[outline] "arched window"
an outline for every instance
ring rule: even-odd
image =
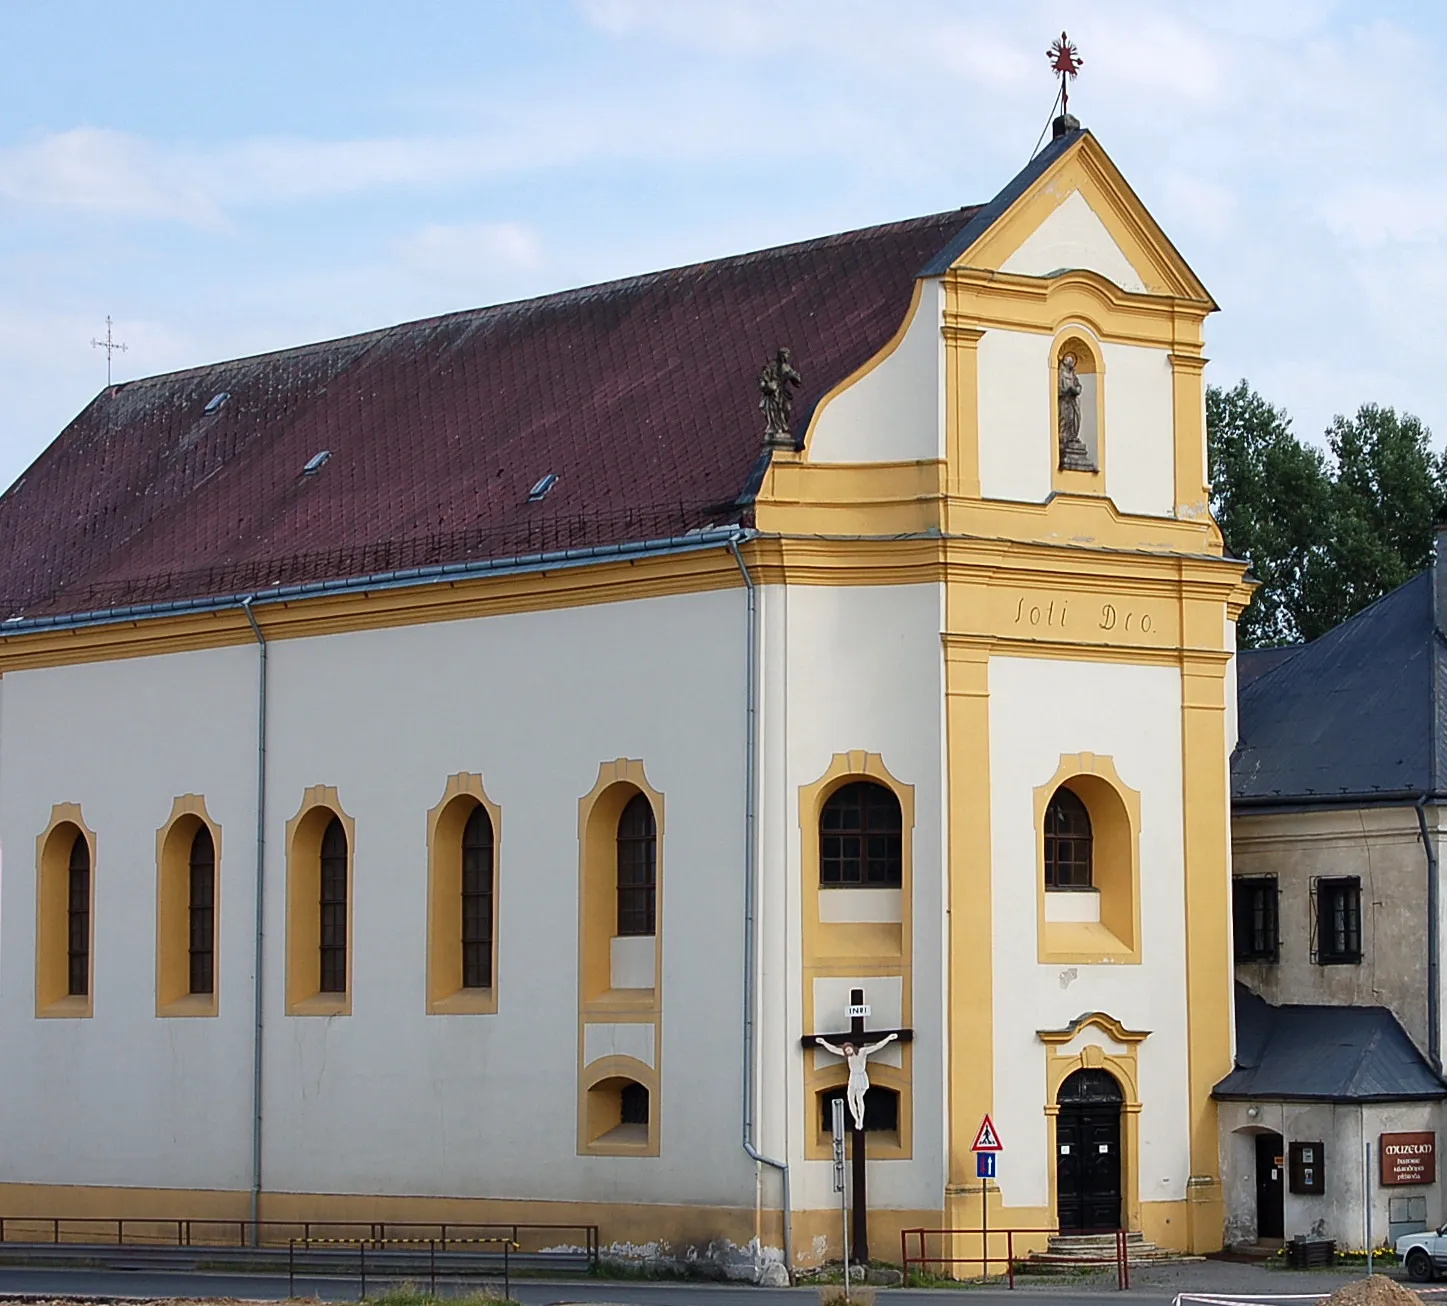
[[[69,859],[67,913],[68,993],[73,996],[86,996],[89,991],[90,965],[90,920],[91,864],[88,841],[83,833],[78,832],[72,844]]]
[[[637,793],[626,805],[619,819],[617,837],[617,935],[622,936],[650,936],[656,933],[656,823],[651,805],[643,793]]]
[[[493,918],[494,834],[492,822],[486,809],[480,804],[475,806],[465,825],[462,836],[461,899],[462,988],[490,988],[493,981]]]
[[[320,848],[320,991],[326,993],[342,993],[346,991],[347,967],[347,837],[340,820],[333,815],[322,837]]]
[[[1061,786],[1050,799],[1045,816],[1045,882],[1047,889],[1079,889],[1092,887],[1092,828],[1088,811],[1081,799],[1069,787]]]
[[[898,799],[889,787],[870,781],[854,781],[839,788],[826,802],[820,816],[820,880],[824,887],[900,888],[902,884],[902,814]]]
[[[895,1089],[872,1083],[866,1092],[864,1103],[864,1129],[865,1133],[882,1132],[897,1133],[899,1129],[900,1095]],[[827,1089],[818,1094],[820,1110],[820,1133],[832,1134],[832,1101],[847,1098],[847,1087],[840,1086]],[[846,1129],[853,1130],[853,1121],[846,1103]]]
[[[191,843],[189,862],[188,946],[189,956],[189,993],[210,995],[214,991],[215,882],[215,846],[210,830],[203,824],[198,827]]]

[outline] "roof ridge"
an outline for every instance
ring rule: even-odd
[[[801,252],[830,248],[871,235],[890,234],[959,216],[962,230],[984,206],[970,205],[910,218],[862,226],[820,236],[697,261],[523,297],[396,322],[383,327],[205,363],[114,383],[97,392],[91,403],[107,392],[119,392],[132,386],[173,381],[220,368],[242,365],[356,343],[366,349],[396,331],[426,327],[528,307],[543,307],[610,292],[646,287],[663,279],[749,261],[798,256]]]

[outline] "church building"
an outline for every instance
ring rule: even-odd
[[[0,1215],[596,1223],[603,1247],[706,1259],[764,1280],[841,1254],[830,1118],[849,1068],[812,1038],[898,1034],[867,1058],[868,1230],[876,1259],[897,1259],[901,1229],[1127,1228],[1168,1249],[1218,1249],[1223,1211],[1215,1086],[1233,1070],[1228,760],[1234,742],[1234,624],[1251,591],[1207,510],[1202,328],[1215,303],[1091,134],[1063,116],[1047,146],[987,204],[105,388],[0,501]],[[1002,1146],[994,1179],[979,1179],[973,1145],[987,1115]]]

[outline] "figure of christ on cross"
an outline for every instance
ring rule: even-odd
[[[865,1122],[865,1098],[868,1091],[867,1058],[893,1041],[906,1042],[912,1041],[913,1031],[907,1028],[867,1031],[875,1041],[866,1044],[863,989],[852,989],[850,997],[850,1029],[847,1033],[803,1036],[801,1045],[820,1049],[845,1059],[849,1074],[846,1095],[853,1120],[851,1156],[851,1193],[850,1250],[854,1264],[868,1264]]]

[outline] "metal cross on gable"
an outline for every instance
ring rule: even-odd
[[[107,386],[112,385],[112,364],[113,354],[117,351],[126,352],[129,346],[125,343],[113,340],[113,324],[111,316],[107,314],[106,321],[106,335],[104,340],[93,338],[91,342],[92,347],[102,348],[106,351],[107,361]]]
[[[866,1030],[865,1021],[869,1013],[862,989],[851,989],[849,1010],[850,1030],[844,1033],[803,1036],[801,1042],[804,1048],[817,1048],[844,1057],[849,1071],[848,1097],[853,1126],[851,1130],[851,1198],[850,1259],[856,1264],[867,1264],[869,1259],[867,1224],[866,1153],[864,1123],[864,1098],[868,1089],[867,1056],[892,1042],[912,1042],[913,1029]]]
[[[1068,83],[1075,78],[1083,64],[1077,48],[1069,39],[1066,33],[1062,31],[1060,38],[1053,42],[1047,53],[1053,71],[1059,75],[1061,84],[1062,115],[1068,115]]]

